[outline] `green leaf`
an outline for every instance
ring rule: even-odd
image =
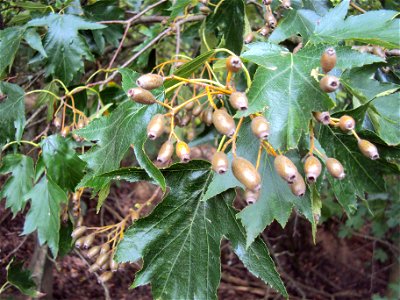
[[[37,289],[35,282],[33,281],[31,272],[23,267],[23,262],[19,262],[12,259],[6,268],[7,272],[7,281],[19,290],[24,294],[31,297],[37,297],[41,295],[41,294]]]
[[[64,138],[59,135],[51,135],[42,141],[41,144],[43,161],[46,167],[47,172],[47,176],[51,177],[57,185],[70,191],[74,191],[76,186],[80,181],[84,175],[83,171],[86,164],[78,157],[70,140]]]
[[[217,299],[217,289],[220,279],[220,246],[221,240],[224,236],[230,240],[234,251],[253,274],[259,277],[281,293],[287,295],[286,291],[263,242],[259,239],[251,246],[246,249],[245,244],[246,239],[244,230],[235,217],[235,211],[232,206],[234,195],[233,191],[226,192],[206,201],[201,201],[213,175],[209,163],[198,161],[193,161],[186,165],[177,164],[163,171],[168,184],[171,189],[168,195],[155,209],[151,215],[136,222],[126,231],[123,241],[119,244],[116,255],[118,261],[136,261],[143,258],[143,268],[136,276],[133,287],[151,283],[154,299]],[[126,170],[125,178],[133,180],[144,179],[143,172],[137,170]]]
[[[372,78],[378,66],[373,65],[360,68],[356,68],[345,72],[341,78],[341,81],[346,88],[364,105],[368,105],[367,114],[375,132],[389,145],[400,145],[400,132],[398,129],[398,125],[400,122],[400,113],[399,109],[400,103],[400,95],[398,91],[400,86],[392,83],[382,83]]]
[[[234,52],[239,55],[241,52],[243,44],[243,38],[245,23],[244,19],[245,13],[245,4],[243,0],[230,0],[228,1],[221,1],[215,9],[214,13],[207,18],[206,23],[207,31],[213,32],[218,27],[221,38],[224,42],[224,47]]]
[[[79,30],[93,30],[106,28],[104,25],[94,23],[86,21],[80,17],[74,15],[64,14],[56,14],[52,13],[44,17],[32,20],[28,22],[27,26],[39,27],[44,26],[48,27],[48,31],[45,38],[44,48],[48,56],[46,67],[46,74],[55,76],[68,85],[76,75],[84,70],[84,59],[93,60],[93,57],[84,38],[79,35]]]
[[[25,113],[24,92],[20,86],[6,82],[0,81],[0,94],[1,98],[3,98],[0,102],[0,146],[1,146],[10,141],[15,140],[19,141],[21,139],[24,127],[25,127]]]
[[[190,4],[196,1],[190,0],[178,0],[167,10],[171,11],[170,16],[171,19],[173,19],[177,17],[179,15],[184,12],[185,8]]]
[[[185,78],[187,78],[202,66],[204,65],[204,63],[215,53],[214,49],[209,51],[205,52],[198,56],[194,59],[189,62],[186,63],[177,69],[174,75]],[[164,83],[165,88],[168,88],[174,85],[180,81],[174,80],[169,80]]]
[[[312,111],[325,111],[333,107],[334,103],[325,92],[320,89],[319,84],[311,75],[312,70],[319,67],[321,54],[325,51],[325,46],[306,47],[294,55],[283,48],[269,43],[254,43],[241,55],[244,59],[259,65],[254,77],[252,85],[248,94],[249,102],[249,108],[244,112],[237,113],[237,117],[263,111],[271,126],[270,142],[275,148],[282,149],[296,148],[302,133],[307,130]],[[336,48],[338,58],[337,69],[350,68],[383,60],[379,57],[354,51],[346,47]]]
[[[74,247],[73,241],[71,236],[73,229],[73,225],[69,219],[66,223],[61,223],[60,233],[59,246],[59,253],[60,257],[62,257],[68,254]]]
[[[49,122],[53,119],[54,111],[54,105],[57,99],[52,95],[48,93],[44,92],[43,92],[41,93],[40,93],[36,102],[38,107],[45,105],[47,106],[47,121]],[[59,88],[57,83],[53,81],[50,82],[42,88],[56,95],[58,94]]]
[[[124,16],[124,10],[118,7],[116,1],[112,0],[104,0],[102,1],[97,1],[90,5],[85,5],[83,9],[85,14],[89,19],[94,21],[115,20],[122,20]],[[104,48],[106,44],[110,44],[117,48],[120,38],[122,37],[123,31],[123,27],[118,24],[109,24],[106,28],[98,30],[93,31],[93,36],[100,53],[104,53]]]
[[[25,31],[25,27],[10,27],[0,31],[0,54],[1,52],[0,61],[0,75],[4,72],[8,66],[11,68],[16,54],[18,50]]]
[[[148,157],[144,150],[144,145],[147,139],[146,127],[149,122],[154,115],[163,111],[159,105],[142,105],[128,100],[123,103],[107,117],[100,118],[93,121],[87,126],[76,133],[86,139],[98,142],[90,150],[82,156],[83,160],[87,162],[90,172],[85,176],[80,184],[81,187],[93,187],[96,193],[109,185],[109,179],[95,176],[117,169],[122,159],[127,152],[130,146],[133,145],[137,161],[160,186],[165,190],[165,180],[161,173]],[[136,86],[136,80],[139,76],[139,74],[128,69],[119,70],[123,77],[122,85],[125,92],[129,89]],[[104,199],[102,197],[99,202],[100,207]],[[162,89],[155,90],[161,92],[162,97]]]
[[[0,192],[0,199],[6,198],[6,208],[10,208],[14,216],[24,207],[25,203],[24,195],[29,192],[33,185],[34,173],[34,164],[32,158],[19,154],[11,154],[2,158],[0,169],[0,174],[12,173],[8,179],[3,186]]]
[[[292,4],[292,9],[288,11],[286,16],[279,22],[277,28],[273,31],[268,40],[273,43],[279,43],[285,40],[290,37],[300,34],[303,39],[304,44],[308,41],[309,37],[313,34],[315,26],[321,17],[315,11],[308,9],[299,9],[299,7]]]
[[[389,48],[394,48],[400,45],[398,36],[400,25],[400,20],[395,17],[400,13],[394,11],[385,10],[369,11],[362,14],[354,16],[350,16],[344,20],[348,10],[350,0],[344,0],[321,19],[318,25],[316,26],[314,35],[309,39],[314,43],[327,43],[334,44],[342,40],[353,40],[365,43],[383,46]]]
[[[31,48],[39,52],[43,57],[47,57],[47,55],[44,48],[43,47],[42,42],[40,36],[36,31],[36,30],[31,28],[25,31],[24,38],[25,40]]]
[[[26,200],[31,199],[31,206],[25,220],[23,234],[29,234],[36,230],[38,231],[38,237],[41,245],[47,242],[47,243],[51,250],[54,257],[56,257],[59,249],[60,213],[60,205],[63,203],[68,204],[68,199],[66,194],[50,177],[44,176],[42,178],[24,198]]]
[[[250,246],[257,236],[269,225],[276,219],[283,228],[288,220],[294,207],[308,219],[312,223],[314,222],[311,204],[310,194],[307,192],[305,196],[300,198],[293,195],[287,183],[276,174],[273,163],[275,158],[266,155],[264,150],[263,152],[259,169],[262,180],[262,186],[259,199],[255,204],[249,205],[240,212],[238,216],[246,230],[246,246]],[[243,125],[240,131],[237,146],[237,155],[243,157],[256,164],[259,146],[259,140],[251,133],[250,122]],[[223,175],[215,174],[205,194],[204,199],[206,200],[234,187],[245,187],[233,176],[232,169]],[[287,154],[295,163],[299,164],[299,155],[293,152]]]

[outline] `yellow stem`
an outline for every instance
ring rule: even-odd
[[[352,130],[351,132],[355,137],[357,140],[358,141],[360,141],[360,137],[358,135],[355,130]]]
[[[223,145],[226,139],[226,135],[224,135],[221,140],[217,149],[217,152],[220,152]]]
[[[35,147],[39,147],[40,145],[30,141],[22,140],[20,141],[13,141],[8,143],[2,147],[2,151],[6,150],[10,145],[16,144],[23,143],[31,145]]]
[[[236,155],[236,142],[237,136],[238,134],[244,119],[244,117],[241,117],[239,121],[235,131],[232,137],[232,151],[234,155],[235,157]]]
[[[263,147],[262,148],[262,143],[260,143],[260,144],[257,157],[256,166],[256,170],[258,170],[260,164],[262,151]]]

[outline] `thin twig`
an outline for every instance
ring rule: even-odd
[[[362,13],[366,13],[366,10],[363,9],[357,5],[352,1],[350,1],[350,6]]]
[[[26,128],[46,107],[46,105],[43,105],[35,111],[26,122]]]

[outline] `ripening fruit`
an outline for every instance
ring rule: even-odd
[[[342,165],[339,161],[334,158],[328,158],[326,161],[326,166],[328,170],[329,173],[334,177],[338,179],[343,179],[345,176],[344,169]]]
[[[229,101],[232,107],[237,110],[241,110],[243,111],[247,109],[248,107],[248,99],[245,93],[239,92],[233,92],[230,96]]]
[[[90,273],[97,272],[99,269],[100,271],[100,266],[96,265],[98,264],[94,264],[90,266],[89,271]]]
[[[156,114],[150,121],[147,127],[147,135],[150,140],[154,140],[159,137],[164,133],[165,119],[163,115],[161,114]]]
[[[101,249],[101,247],[99,246],[94,246],[88,250],[86,254],[87,257],[91,259],[92,258],[93,258],[99,254]]]
[[[207,109],[203,110],[202,115],[201,113],[201,118],[204,123],[208,126],[210,126],[213,122],[213,111],[212,107],[208,107]]]
[[[53,121],[53,125],[57,128],[60,128],[62,124],[61,123],[61,119],[59,117],[55,117]]]
[[[328,73],[330,71],[335,67],[337,59],[336,54],[336,52],[334,48],[330,47],[325,50],[322,55],[320,61],[321,66],[324,73]]]
[[[262,0],[263,4],[266,5],[270,5],[271,4],[273,0]]]
[[[323,91],[328,93],[333,92],[338,89],[339,85],[339,80],[337,77],[330,75],[325,75],[320,81],[320,87]]]
[[[85,121],[81,119],[81,120],[78,121],[77,128],[80,129],[84,128],[86,124],[86,122]]]
[[[255,203],[258,199],[260,194],[260,191],[255,191],[248,189],[246,189],[244,193],[244,197],[247,204],[251,204]]]
[[[76,227],[71,234],[72,239],[76,239],[80,237],[86,232],[87,228],[86,226],[78,226],[80,227]]]
[[[292,8],[291,7],[291,1],[289,0],[282,0],[281,4],[283,8],[288,9]]]
[[[75,247],[80,248],[81,248],[84,243],[86,236],[81,236],[83,237],[78,238],[75,243]]]
[[[261,188],[261,178],[258,172],[253,164],[247,160],[243,158],[239,157],[235,157],[232,162],[232,170],[235,177],[248,189],[255,191],[259,191]]]
[[[328,125],[330,122],[330,113],[327,111],[323,112],[313,112],[313,114],[316,120],[321,123],[325,125]]]
[[[227,171],[229,167],[229,164],[227,156],[224,152],[216,152],[213,156],[211,163],[212,163],[212,168],[216,173],[221,174],[225,174]]]
[[[113,272],[117,271],[119,266],[119,264],[111,257],[109,264],[110,264],[110,270]]]
[[[251,32],[247,34],[244,39],[244,43],[247,44],[251,43],[254,39],[254,35],[253,32]]]
[[[294,164],[290,159],[283,155],[279,155],[275,157],[274,164],[275,169],[280,177],[282,178],[290,184],[292,184],[296,178],[299,173],[298,172],[297,168]]]
[[[107,243],[105,244],[103,244],[101,248],[100,253],[101,254],[107,253],[110,249],[110,245]]]
[[[127,94],[130,99],[138,103],[145,104],[152,104],[156,102],[156,100],[154,96],[151,92],[140,87],[136,87],[128,90]]]
[[[192,110],[194,108],[195,102],[193,101],[188,102],[185,106],[185,109],[188,110]]]
[[[297,174],[297,175],[293,183],[289,185],[292,192],[295,196],[301,197],[304,196],[304,195],[306,191],[306,185],[303,178],[302,178],[301,174]]]
[[[358,146],[360,150],[364,156],[368,157],[373,160],[379,159],[379,154],[376,146],[367,140],[361,139],[358,142]]]
[[[99,283],[103,282],[104,283],[108,281],[112,278],[113,274],[111,271],[107,271],[100,275],[98,279]]]
[[[319,176],[320,176],[322,168],[321,161],[320,163],[319,159],[312,155],[306,159],[306,160],[304,164],[304,169],[307,180],[307,181],[311,183],[316,181]]]
[[[190,161],[190,153],[191,151],[189,146],[185,142],[181,141],[179,141],[176,146],[176,154],[180,160],[181,162],[186,163]]]
[[[100,254],[100,255],[97,259],[95,263],[97,265],[101,267],[102,266],[106,263],[109,258],[109,253],[102,253],[104,254]]]
[[[202,14],[207,15],[211,13],[211,9],[209,7],[205,6],[201,6],[199,9]]]
[[[263,26],[260,31],[259,30],[260,35],[264,36],[264,37],[268,35],[270,32],[271,31],[269,27],[265,26]]]
[[[354,130],[355,126],[355,121],[352,117],[347,115],[343,115],[339,120],[339,126],[342,131],[347,132],[353,130]]]
[[[269,132],[270,130],[268,121],[262,116],[256,116],[251,122],[251,129],[254,135],[258,138],[263,139],[267,139],[269,135]]]
[[[230,55],[226,60],[226,66],[227,70],[231,72],[236,73],[242,69],[242,63],[239,57],[234,55]]]
[[[234,134],[236,127],[235,123],[233,119],[225,110],[221,109],[216,109],[218,110],[215,110],[212,116],[213,123],[218,132],[229,137],[230,137]]]
[[[170,160],[172,156],[174,151],[174,147],[173,143],[169,140],[165,141],[167,142],[164,142],[160,149],[157,157],[157,161],[162,164],[163,164]]]
[[[155,89],[161,86],[162,85],[164,80],[163,77],[157,74],[154,74],[150,73],[141,76],[137,79],[136,84],[140,87],[144,89],[149,90]]]
[[[199,105],[195,107],[192,112],[193,116],[198,116],[202,113],[203,107],[200,105]]]
[[[65,138],[70,132],[70,128],[69,126],[65,126],[61,132],[61,136]]]
[[[265,18],[266,22],[271,29],[272,27],[272,29],[276,27],[277,23],[277,21],[275,17],[272,12],[273,11],[267,10],[266,15],[265,13]]]
[[[87,236],[86,237],[84,241],[83,246],[84,249],[88,249],[92,244],[95,238],[95,234],[93,233]]]

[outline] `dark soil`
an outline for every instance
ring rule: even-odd
[[[373,252],[377,242],[361,237],[353,237],[349,239],[341,239],[337,237],[339,222],[331,219],[318,229],[318,239],[315,246],[312,242],[310,225],[301,218],[293,216],[284,230],[275,222],[263,233],[263,237],[269,246],[292,299],[370,299],[375,294],[385,295],[391,264],[390,259],[384,264],[372,260]],[[53,295],[47,295],[47,299],[105,299],[105,290],[97,281],[96,276],[88,272],[88,265],[74,252],[58,260],[52,269],[53,281]],[[231,250],[229,243],[225,241],[221,244],[222,280],[218,293],[220,299],[284,299],[261,281],[250,274]],[[0,286],[5,280],[6,272],[5,267],[13,256],[29,265],[36,246],[36,235],[21,236],[24,218],[20,213],[13,219],[3,200],[0,207]],[[105,209],[99,214],[95,213],[96,200],[89,200],[89,194],[84,196],[87,209],[84,225],[95,226],[102,224],[111,224],[117,222],[115,212],[124,213],[136,203],[142,203],[152,194],[155,188],[143,183],[122,183],[117,187],[113,188]],[[152,299],[150,286],[146,286],[133,289],[128,289],[140,265],[126,265],[105,284],[112,299],[136,299],[143,300]],[[25,299],[17,290],[10,288],[0,298]]]

